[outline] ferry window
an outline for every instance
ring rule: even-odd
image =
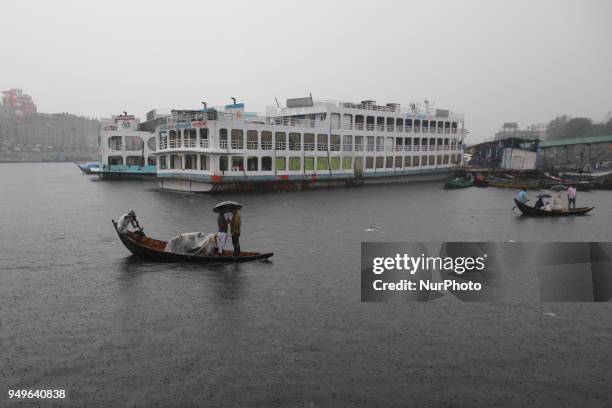
[[[350,135],[344,135],[343,138],[343,145],[342,150],[345,151],[352,151],[352,136]]]
[[[355,129],[362,130],[364,129],[364,116],[362,115],[355,115]]]
[[[329,170],[329,165],[328,158],[326,157],[317,157],[317,170]]]
[[[208,128],[200,128],[199,131],[199,135],[200,139],[208,139],[209,132]]]
[[[444,155],[443,158],[443,164],[449,164],[449,155]]]
[[[171,155],[170,158],[170,168],[173,169],[182,169],[182,160],[180,155]]]
[[[438,141],[436,142],[437,146],[441,146],[443,143],[443,139],[440,138],[436,140]]]
[[[342,169],[345,170],[351,170],[352,168],[352,157],[343,157],[342,164]]]
[[[328,135],[326,134],[318,134],[317,137],[317,150],[320,151],[327,151],[327,143]]]
[[[234,149],[242,149],[244,148],[243,144],[244,144],[243,132],[242,129],[232,129],[231,132],[231,148]]]
[[[412,125],[412,119],[406,119],[405,124],[405,125],[407,129],[408,132],[411,129]]]
[[[427,120],[423,120],[422,123],[422,127],[424,128],[428,128],[429,126],[429,121]]]
[[[156,166],[156,157],[154,156],[149,156],[147,159],[147,165],[152,166]]]
[[[219,170],[223,172],[227,171],[228,169],[228,156],[220,156],[219,159]]]
[[[393,168],[393,166],[394,160],[392,156],[387,156],[386,159],[386,168]]]
[[[363,147],[364,137],[362,136],[355,136],[355,151],[363,151]]]
[[[144,157],[140,156],[127,156],[126,159],[126,165],[143,166],[144,164]]]
[[[289,160],[289,170],[292,171],[300,171],[301,169],[301,157],[290,157]]]
[[[118,165],[123,165],[123,157],[121,156],[109,156],[108,158],[108,162],[109,166]]]
[[[385,118],[383,117],[377,117],[376,120],[377,126],[379,130],[383,130],[383,129],[385,122]]]
[[[384,168],[384,157],[376,157],[376,168]]]
[[[330,164],[331,170],[339,170],[340,168],[340,157],[331,157]]]
[[[258,169],[258,157],[257,157],[252,156],[247,158],[247,171],[257,171]]]
[[[396,158],[395,156],[395,167],[398,168],[402,168],[402,158],[401,156],[397,156]]]
[[[414,156],[412,162],[412,166],[415,167],[419,167],[420,163],[420,157],[418,156]]]
[[[392,137],[389,137],[385,138],[385,150],[388,151],[393,151],[394,142],[394,138]]]
[[[432,139],[434,138],[430,139],[429,140],[429,144],[430,146],[434,146],[436,143],[436,139]]]
[[[396,121],[396,127],[401,128],[403,127],[403,119],[401,118],[397,118]],[[401,129],[397,129],[400,131],[401,131]]]
[[[340,127],[340,114],[338,113],[332,113],[331,116],[331,120],[332,128],[337,129],[341,128]]]
[[[412,165],[411,160],[411,156],[405,156],[404,159],[404,167],[411,167]]]
[[[373,169],[374,167],[374,158],[372,157],[366,157],[366,169]]]
[[[441,165],[442,163],[442,155],[438,155],[437,157],[437,161],[436,163],[437,165]]]
[[[285,150],[286,148],[286,136],[285,132],[276,132],[275,135],[275,149],[278,150]]]
[[[228,133],[227,130],[228,129],[222,128],[220,129],[219,130],[219,136],[220,140],[227,140]]]
[[[255,130],[247,130],[247,149],[252,150],[254,150],[258,149],[258,132]]]
[[[390,117],[389,116],[386,120],[386,124],[387,126],[386,130],[389,131],[393,131],[394,129],[394,118]]]
[[[156,138],[154,137],[150,137],[147,141],[147,145],[148,149],[152,151],[156,151]]]
[[[125,136],[125,149],[128,150],[142,150],[144,142],[142,138],[138,136]]]
[[[314,170],[314,157],[305,157],[304,160],[304,169],[307,170],[311,171]]]
[[[188,154],[186,155],[185,156],[185,169],[197,169],[197,157],[196,155],[192,155]]]
[[[428,159],[428,165],[433,166],[431,165],[435,165],[435,156],[429,156]]]
[[[375,137],[373,136],[367,136],[367,151],[374,151]]]
[[[275,167],[276,171],[286,171],[286,158],[284,157],[276,157],[275,163]]]
[[[415,129],[416,130],[420,129],[421,123],[419,119],[417,119],[414,121],[414,125]]]
[[[261,158],[261,170],[264,171],[271,171],[272,169],[272,158],[268,156],[266,156]]]
[[[405,138],[404,143],[407,149],[409,149],[412,143],[412,139],[410,138]]]
[[[261,134],[261,149],[266,150],[271,150],[272,148],[272,132],[268,131],[262,131]],[[262,166],[263,168],[263,163]]]
[[[123,149],[122,144],[122,137],[120,136],[113,136],[108,139],[108,147],[112,150],[121,150]]]
[[[340,135],[333,135],[332,133],[330,140],[330,150],[333,151],[340,151]]]
[[[315,135],[311,133],[304,133],[304,150],[311,151],[315,150],[314,145],[315,147]]]
[[[299,133],[289,133],[289,150],[301,150],[301,134]]]
[[[380,136],[378,137],[376,137],[376,150],[379,151],[383,151],[384,145],[384,137]]]
[[[167,156],[160,156],[159,164],[159,168],[162,169],[167,169]]]
[[[206,155],[200,155],[200,170],[208,170],[209,168],[209,157]]]
[[[350,114],[344,114],[342,118],[342,121],[343,127],[348,129],[352,128],[352,115]]]
[[[244,169],[244,160],[242,156],[232,156],[231,159],[231,170],[234,171],[243,171]]]
[[[430,126],[431,130],[435,132],[436,126],[436,124],[437,122],[433,120],[431,121],[430,122]]]

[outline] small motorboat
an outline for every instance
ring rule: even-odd
[[[447,189],[458,189],[465,188],[473,186],[473,179],[469,178],[468,179],[462,178],[455,178],[457,179],[447,180],[445,183],[444,188]]]
[[[526,204],[522,203],[516,199],[514,199],[517,208],[521,211],[523,215],[530,216],[542,216],[546,217],[557,216],[571,216],[582,215],[586,214],[596,207],[580,207],[573,209],[550,210],[537,209],[533,207]]]
[[[93,174],[98,171],[99,171],[101,165],[97,162],[78,162],[76,163],[75,163],[83,173],[84,174],[89,175]]]
[[[117,222],[112,220],[113,225],[122,242],[130,252],[136,256],[150,261],[161,262],[218,263],[238,263],[259,260],[265,260],[273,256],[272,252],[265,253],[257,252],[240,252],[239,256],[234,257],[232,251],[224,251],[223,254],[217,254],[210,256],[192,255],[170,252],[166,252],[165,249],[167,242],[151,238],[147,236],[141,231],[128,231],[124,234],[117,229]]]

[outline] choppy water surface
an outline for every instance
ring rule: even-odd
[[[513,192],[493,188],[444,191],[439,183],[280,193],[214,196],[159,192],[152,183],[134,181],[104,182],[82,175],[73,164],[0,164],[0,363],[1,405],[12,404],[5,394],[11,388],[64,388],[70,396],[58,406],[106,405],[111,406],[318,406],[481,405],[598,406],[612,401],[612,309],[609,303],[463,303],[449,295],[428,303],[398,304],[360,304],[360,243],[364,241],[486,241],[612,241],[612,192],[579,193],[578,205],[596,204],[593,216],[561,219],[528,219],[511,212]],[[147,234],[164,239],[185,231],[215,231],[214,204],[226,198],[244,203],[242,249],[274,250],[273,261],[224,266],[149,264],[133,258],[119,241],[109,221],[134,208]]]

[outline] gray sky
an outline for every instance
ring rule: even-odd
[[[34,1],[2,0],[0,89],[21,88],[33,97],[40,112],[66,112],[95,117],[107,117],[125,110],[143,117],[150,108],[198,108],[202,99],[213,105],[227,103],[232,95],[245,103],[248,111],[264,111],[266,105],[311,93],[317,99],[360,100],[373,99],[380,103],[432,100],[438,107],[465,113],[471,142],[491,137],[505,121],[518,121],[521,126],[548,121],[560,113],[602,120],[612,106],[612,1],[513,0],[509,1],[386,1],[289,1],[180,1]]]

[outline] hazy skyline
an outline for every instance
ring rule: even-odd
[[[0,89],[20,88],[32,96],[40,112],[66,112],[95,117],[107,117],[125,110],[142,118],[149,109],[198,108],[203,99],[211,105],[227,104],[232,96],[246,103],[246,110],[262,112],[278,98],[282,105],[285,99],[313,94],[313,98],[355,101],[374,98],[378,103],[397,102],[405,106],[412,102],[432,101],[436,106],[464,113],[470,142],[491,138],[504,122],[517,121],[521,127],[547,122],[561,113],[601,120],[612,108],[612,2],[604,0],[580,2],[558,1],[418,1],[312,1],[308,2],[264,1],[209,2],[205,1],[116,1],[94,2],[83,1],[23,2],[11,0],[3,2],[3,22],[0,28],[3,62],[0,66]]]

